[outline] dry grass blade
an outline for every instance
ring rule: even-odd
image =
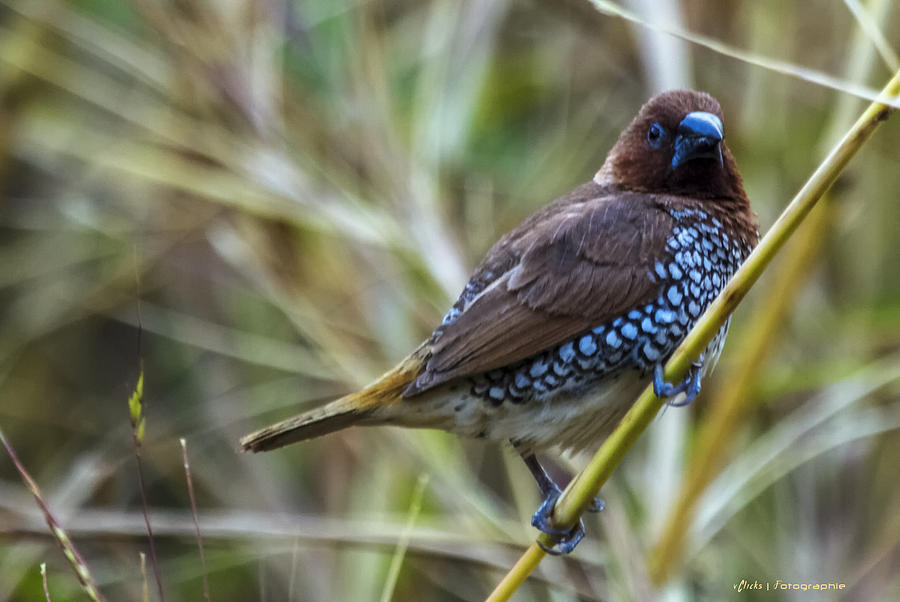
[[[186,440],[183,438],[179,439],[182,450],[183,462],[192,515],[199,554],[200,559],[204,599],[209,602],[210,598],[205,555],[204,555],[203,540],[201,534],[192,477],[187,453]]]
[[[900,109],[900,102],[895,98],[884,99],[877,90],[835,77],[822,72],[800,66],[784,61],[764,57],[754,53],[740,49],[710,37],[645,20],[616,4],[607,0],[590,0],[597,10],[605,14],[621,18],[661,32],[681,38],[690,42],[707,48],[717,53],[754,65],[852,95],[874,102],[880,102]]]
[[[253,364],[274,368],[282,371],[320,378],[334,377],[334,372],[321,359],[304,347],[218,325],[195,317],[142,301],[140,326],[146,332],[162,336],[205,350]],[[112,317],[125,323],[137,326],[138,322],[132,311],[123,311]]]
[[[883,34],[877,24],[864,7],[860,4],[858,0],[843,0],[852,13],[867,36],[878,51],[881,57],[890,70],[894,72],[900,70],[900,59]]]
[[[707,541],[740,508],[788,472],[828,451],[851,441],[898,428],[900,413],[900,403],[895,402],[883,408],[867,408],[859,402],[870,398],[880,390],[886,390],[900,382],[900,354],[896,353],[871,363],[849,377],[824,390],[793,412],[787,415],[774,427],[751,443],[743,454],[731,464],[732,470],[720,476],[710,487],[708,499],[699,509],[696,524],[692,530],[688,554]]]
[[[0,429],[0,439],[2,443],[29,491],[34,497],[41,511],[53,537],[57,541],[88,597],[95,602],[104,602],[105,598],[100,592],[85,561],[64,529],[54,515],[45,501],[39,488],[35,482],[19,460],[11,445]]]

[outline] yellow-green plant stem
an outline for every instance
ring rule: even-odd
[[[487,602],[493,602],[509,600],[528,575],[535,569],[546,554],[546,552],[539,546],[537,542],[532,542],[529,547],[503,579],[495,588],[487,599]]]
[[[709,415],[698,432],[697,440],[675,504],[670,506],[659,537],[649,550],[648,571],[651,580],[658,585],[664,584],[684,557],[682,553],[700,500],[705,490],[726,464],[745,418],[754,408],[752,389],[778,338],[774,335],[783,325],[790,314],[795,299],[802,289],[819,257],[819,249],[833,221],[834,204],[826,195],[809,215],[782,256],[782,266],[771,283],[752,319],[753,328],[747,330],[738,348],[734,351],[730,369],[720,375],[718,387],[709,393]],[[848,52],[844,71],[845,77],[861,79],[862,75],[870,72],[878,57],[869,34],[862,27],[856,31]],[[858,110],[858,99],[846,94],[837,99],[829,126],[823,130],[822,140],[829,145],[849,127]],[[848,5],[858,18],[871,14],[872,23],[885,21],[891,0],[870,0],[861,12]],[[823,152],[829,147],[822,144]]]
[[[684,377],[691,363],[704,349],[782,247],[859,149],[891,111],[891,107],[881,102],[873,102],[832,150],[807,181],[756,248],[699,320],[665,366],[666,381],[677,382]],[[666,402],[654,395],[652,386],[648,386],[594,456],[588,466],[572,480],[555,506],[552,518],[555,526],[564,529],[573,526],[627,452]],[[508,600],[536,567],[546,553],[533,543],[488,599],[492,601]],[[879,97],[893,102],[900,93],[900,71],[893,76]],[[546,535],[540,534],[539,541],[550,543]]]
[[[701,429],[688,471],[677,502],[668,513],[668,519],[657,542],[650,552],[648,566],[650,576],[655,584],[662,584],[676,565],[701,495],[726,462],[730,445],[739,424],[750,408],[747,397],[760,368],[770,352],[778,328],[784,321],[794,299],[805,281],[804,275],[816,258],[823,232],[833,215],[833,206],[826,197],[810,215],[792,243],[793,252],[769,289],[777,294],[766,300],[766,306],[756,315],[753,328],[748,330],[740,352],[734,360],[735,369],[721,380],[722,384],[711,397],[716,402],[710,405],[710,415]]]

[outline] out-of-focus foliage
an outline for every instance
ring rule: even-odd
[[[644,25],[601,14],[587,2],[434,1],[430,2],[2,0],[0,9],[0,424],[110,599],[141,599],[140,551],[147,551],[127,405],[143,359],[145,432],[142,455],[161,572],[169,600],[201,600],[202,580],[178,438],[188,439],[212,600],[374,600],[390,589],[395,600],[475,600],[483,598],[534,533],[527,522],[539,499],[527,471],[508,450],[439,433],[360,428],[258,457],[236,452],[240,434],[359,386],[390,366],[430,332],[488,245],[529,213],[593,175],[616,136],[644,100],[661,86],[707,89],[723,103],[728,138],[765,231],[860,105],[851,95],[666,36],[647,26],[655,21],[719,41],[755,57],[832,75],[836,80],[878,89],[896,61],[900,8],[888,0],[795,2],[694,0],[626,3]],[[809,265],[747,398],[755,406],[729,436],[723,471],[702,497],[675,575],[662,590],[685,599],[728,599],[739,581],[845,582],[853,600],[900,599],[900,487],[897,480],[900,418],[900,123],[894,118],[865,147],[834,191],[821,249]],[[570,559],[546,561],[521,594],[522,599],[649,599],[654,593],[645,562],[678,491],[696,433],[715,400],[713,378],[692,409],[666,411],[604,490],[608,511],[589,519],[587,539]],[[0,462],[0,600],[43,600],[39,565],[46,561],[52,600],[74,599],[79,587],[10,462]],[[782,295],[768,275],[736,316],[719,373],[727,375],[761,308]],[[415,499],[420,475],[429,475],[419,511]]]

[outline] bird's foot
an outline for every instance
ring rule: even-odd
[[[541,505],[532,517],[532,525],[539,530],[553,538],[556,542],[549,548],[538,540],[538,545],[547,553],[551,555],[565,555],[571,553],[586,534],[583,520],[579,520],[577,525],[569,529],[558,529],[551,524],[551,518],[554,506],[561,493],[558,488],[548,493]],[[602,509],[602,500],[599,508]],[[592,505],[596,505],[596,499]]]
[[[558,529],[552,526],[551,519],[554,506],[561,494],[561,489],[556,483],[546,472],[533,453],[524,453],[522,458],[534,477],[544,498],[541,505],[532,517],[532,525],[538,529],[554,538],[557,542],[551,547],[546,547],[539,541],[538,543],[545,552],[554,555],[568,554],[573,550],[585,535],[584,521],[579,520],[579,524],[567,530]],[[599,512],[604,509],[605,503],[601,498],[595,497],[586,510],[592,512]]]
[[[703,359],[702,353],[700,358],[694,362],[683,380],[675,386],[665,381],[662,364],[656,364],[654,371],[653,386],[655,395],[660,398],[667,397],[672,397],[680,393],[684,392],[686,397],[682,400],[677,402],[671,401],[667,403],[674,407],[682,407],[688,405],[694,400],[701,390],[701,383]]]

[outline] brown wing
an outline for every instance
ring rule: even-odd
[[[472,279],[480,279],[480,292],[466,303],[456,303],[461,313],[452,321],[435,330],[430,358],[421,374],[405,393],[408,397],[455,378],[478,374],[523,360],[657,298],[661,285],[653,276],[654,262],[665,257],[665,245],[675,221],[663,208],[663,201],[659,196],[611,190],[592,183],[581,187],[531,218],[498,241]],[[485,286],[484,274],[494,278]],[[501,274],[493,270],[502,265]]]

